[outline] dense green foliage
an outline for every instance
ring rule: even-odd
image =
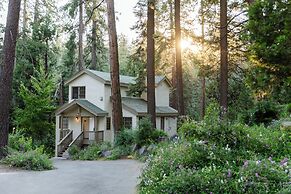
[[[78,146],[74,145],[70,147],[68,151],[71,159],[76,160],[96,160],[102,157],[101,154],[103,151],[107,151],[111,149],[111,147],[110,143],[103,142],[105,143],[97,144],[93,144],[88,146],[83,149],[80,149]]]
[[[250,84],[258,98],[265,98],[274,100],[283,103],[290,102],[291,94],[290,86],[291,82],[290,77],[291,73],[291,21],[290,17],[291,7],[290,1],[275,0],[271,1],[267,0],[261,0],[259,1],[255,1],[251,6],[248,12],[249,18],[246,28],[248,32],[248,40],[251,44],[249,50],[250,50],[252,66],[249,72]]]
[[[28,170],[37,170],[35,171],[49,170],[53,169],[52,161],[50,160],[48,155],[42,153],[42,151],[38,151],[36,148],[36,150],[32,150],[25,152],[14,152],[10,154],[5,158],[3,159],[3,163],[13,167],[17,167],[22,168]]]
[[[213,105],[209,109],[204,121],[199,122],[191,121],[185,122],[179,129],[179,134],[181,138],[178,142],[172,142],[161,144],[152,154],[146,163],[146,167],[142,173],[140,187],[140,193],[265,193],[290,192],[290,188],[288,184],[290,177],[290,167],[288,163],[291,143],[290,138],[290,131],[283,130],[273,124],[269,127],[259,126],[249,126],[238,123],[225,123],[220,121],[219,116],[219,108]]]
[[[43,68],[40,68],[40,70],[35,72],[36,76],[31,78],[31,89],[21,84],[20,89],[20,96],[23,103],[23,108],[16,108],[14,117],[14,121],[17,129],[21,129],[26,136],[31,137],[34,142],[38,145],[45,145],[46,150],[53,153],[54,145],[54,124],[52,120],[52,113],[55,109],[54,100],[53,101],[54,84],[48,75],[46,75]]]
[[[7,148],[7,150],[8,154],[6,158],[2,159],[0,162],[9,166],[22,168],[28,170],[37,170],[35,171],[49,170],[53,169],[53,165],[51,160],[49,159],[49,155],[46,154],[44,150],[44,146],[35,146],[35,144],[33,144],[32,138],[23,136],[21,132],[17,132],[13,134],[10,134],[9,139],[9,144]]]

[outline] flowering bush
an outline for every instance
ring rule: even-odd
[[[140,189],[140,193],[217,193],[273,193],[288,190],[288,184],[290,173],[290,168],[288,165],[288,159],[286,158],[280,162],[274,162],[271,158],[263,160],[244,160],[237,161],[237,152],[227,148],[221,148],[206,144],[200,141],[192,142],[181,141],[183,142],[163,144],[147,161],[141,177]],[[244,155],[248,156],[251,155],[247,153]],[[240,158],[243,158],[243,154],[241,154]]]

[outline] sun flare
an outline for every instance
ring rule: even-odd
[[[182,39],[180,43],[180,45],[183,51],[184,50],[189,50],[193,52],[193,53],[197,53],[202,51],[202,46],[200,44],[196,43],[195,43],[192,41],[188,39]]]

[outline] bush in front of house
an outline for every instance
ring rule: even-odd
[[[119,146],[127,146],[131,145],[135,143],[135,134],[136,136],[135,132],[137,131],[130,129],[120,129],[122,130],[118,132],[115,138],[114,145],[114,146],[118,147]]]
[[[48,155],[44,152],[44,146],[40,146],[38,147],[34,146],[31,138],[25,137],[20,133],[22,132],[15,132],[17,133],[10,134],[9,137],[9,143],[7,149],[7,153],[8,155],[3,159],[0,162],[9,166],[22,168],[28,170],[34,170],[38,171],[45,170],[49,170],[53,169],[53,165],[51,160],[50,160]]]
[[[124,157],[128,157],[126,156],[131,155],[132,151],[132,150],[131,146],[127,146],[123,145],[124,146],[118,146],[114,147],[111,151],[111,155],[106,158],[110,160],[115,160],[120,159]]]
[[[101,156],[101,150],[100,145],[96,144],[93,144],[88,146],[83,149],[81,149],[75,145],[71,146],[68,151],[71,159],[76,160],[96,160],[100,158]]]
[[[156,129],[153,128],[150,120],[147,116],[139,121],[138,129],[136,130],[135,131],[135,143],[140,147],[145,145],[149,145],[153,143],[158,143],[160,139],[162,139],[167,138],[167,134],[164,131]]]
[[[21,131],[17,131],[17,132],[10,134],[9,135],[8,147],[11,149],[24,152],[26,151],[33,150],[34,148],[33,144],[32,139],[31,137],[25,137],[23,136]]]
[[[28,170],[42,171],[43,170],[49,170],[53,169],[53,165],[52,162],[47,155],[43,153],[43,149],[34,149],[36,150],[31,150],[24,152],[14,151],[11,153],[1,161],[2,163],[13,167],[17,167],[22,168]]]

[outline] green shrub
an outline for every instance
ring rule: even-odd
[[[70,157],[74,160],[96,160],[100,158],[101,156],[101,150],[100,145],[96,144],[92,144],[94,145],[90,145],[83,149],[81,149],[78,147],[74,145],[70,147],[68,153],[69,151]]]
[[[11,166],[16,167],[22,168],[28,170],[35,170],[39,171],[44,170],[49,170],[53,168],[53,165],[51,160],[49,160],[48,156],[45,154],[44,154],[42,149],[35,149],[37,150],[32,150],[25,152],[20,152],[16,151],[10,154],[5,158],[2,161],[3,163]]]
[[[147,116],[139,121],[139,125],[137,130],[135,132],[135,143],[140,147],[142,147],[144,145],[148,145],[154,143],[156,143],[160,141],[160,139],[163,139],[167,137],[167,135],[164,131],[155,129],[153,128],[149,118]]]
[[[107,158],[107,159],[112,160],[116,160],[129,155],[131,154],[131,147],[129,146],[118,146],[114,147],[111,151],[111,155],[108,157]]]
[[[280,164],[270,159],[266,160],[252,162],[242,159],[248,157],[255,158],[255,155],[239,150],[232,150],[228,148],[217,147],[212,144],[206,144],[202,142],[191,142],[181,141],[183,142],[165,144],[157,150],[147,161],[141,176],[140,193],[217,193],[265,193],[264,190],[270,193],[274,193],[280,190],[285,189],[284,185],[288,184],[288,172],[289,167],[284,165],[287,164],[286,160]]]
[[[149,118],[145,117],[147,118],[144,118],[139,121],[139,125],[137,130],[136,133],[136,144],[141,147],[142,146],[148,144],[150,144],[151,140],[152,133],[155,129],[153,128]]]
[[[20,131],[15,132],[17,133],[9,134],[9,136],[8,147],[15,150],[23,152],[33,150],[34,148],[32,140],[32,138],[24,137]]]
[[[116,135],[114,145],[117,146],[126,146],[134,144],[135,135],[135,131],[131,129],[122,129],[119,133],[118,131],[117,137]]]
[[[151,141],[156,143],[157,142],[158,142],[163,139],[167,138],[168,136],[165,131],[156,129],[154,130],[153,130],[150,137]]]
[[[99,144],[101,152],[102,151],[107,151],[112,149],[112,144],[109,142],[103,142]]]
[[[246,161],[244,166],[242,166],[237,174],[236,179],[234,180],[237,188],[244,193],[274,193],[278,192],[283,189],[289,184],[288,169],[289,168],[284,166],[288,164],[283,161],[280,165],[270,159],[269,160],[255,161]]]
[[[249,116],[246,119],[246,123],[249,124],[254,124],[258,125],[263,124],[266,126],[272,123],[272,121],[280,119],[279,118],[279,110],[274,103],[273,103],[269,101],[259,101],[261,102],[257,102],[254,107],[250,112]]]
[[[72,145],[68,150],[68,152],[70,156],[71,159],[76,160],[80,157],[79,156],[81,149],[76,145]]]
[[[291,151],[290,140],[290,135],[288,131],[281,130],[278,128],[273,129],[273,128],[255,125],[250,127],[249,126],[237,123],[218,123],[212,122],[211,125],[204,122],[199,122],[192,121],[183,124],[179,130],[179,135],[183,138],[189,141],[196,140],[204,141],[222,147],[228,147],[233,150],[234,148],[239,154],[239,150],[243,150],[252,152],[262,156],[268,157],[270,156],[275,157],[279,159],[283,158],[288,155]]]

